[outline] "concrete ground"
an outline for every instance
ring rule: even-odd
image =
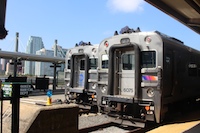
[[[191,112],[182,113],[178,113],[178,115],[173,118],[173,119],[169,121],[164,123],[158,127],[153,129],[150,131],[147,132],[150,133],[199,133],[200,131],[200,109],[197,109],[193,110],[189,111]],[[38,90],[36,90],[31,94],[30,94],[29,98],[24,98],[27,99],[35,99],[41,102],[45,103],[47,98],[46,92]],[[52,100],[54,100],[58,99],[64,100],[64,89],[58,89],[54,91],[53,92]],[[8,109],[11,108],[11,104],[7,101],[6,100],[7,104],[4,104],[4,112],[9,111]],[[32,106],[32,103],[28,104],[25,104],[26,106],[23,104],[20,104],[24,106],[20,106],[23,110],[27,110],[29,108],[28,106]],[[7,121],[8,120],[7,118],[3,121]],[[30,110],[31,112],[31,109]]]

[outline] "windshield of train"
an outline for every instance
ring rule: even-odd
[[[122,56],[122,60],[123,70],[134,70],[135,68],[134,61],[135,63],[135,59],[134,56],[135,58],[134,54],[123,54]]]
[[[108,68],[108,55],[106,54],[104,55],[102,55],[102,62],[101,66],[103,69]]]
[[[80,70],[85,70],[85,60],[83,59],[81,60],[80,61]]]
[[[89,59],[90,70],[91,69],[97,69],[97,61],[99,61],[95,58],[93,58]]]
[[[71,64],[70,58],[67,63],[67,69],[70,69],[70,62]]]
[[[142,66],[140,67],[145,68],[155,68],[156,66],[156,52],[154,51],[142,51],[142,65],[141,63]]]

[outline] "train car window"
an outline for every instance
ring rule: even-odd
[[[101,63],[102,68],[108,68],[108,55],[102,55],[102,65]]]
[[[85,70],[85,60],[80,60],[80,70]]]
[[[154,51],[142,51],[142,65],[141,63],[142,66],[140,67],[145,68],[155,68],[156,66],[156,52]]]
[[[96,69],[97,67],[97,61],[99,61],[95,58],[93,58],[89,59],[90,70],[91,69]]]
[[[123,54],[122,57],[122,63],[123,67],[122,65],[123,70],[134,70],[135,68],[135,64],[134,66],[135,59],[133,54]]]
[[[69,70],[71,68],[70,64],[71,66],[71,61],[70,60],[66,61],[68,62],[67,67]]]
[[[193,63],[190,63],[188,66],[188,75],[191,76],[197,76],[198,72],[197,65]]]

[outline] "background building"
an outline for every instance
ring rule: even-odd
[[[30,36],[30,37],[27,44],[26,53],[31,54],[36,54],[36,51],[40,50],[40,49],[44,48],[44,45],[41,37]],[[24,72],[24,74],[31,75],[35,75],[35,62],[31,61],[25,61]]]
[[[35,75],[38,76],[45,76],[43,75],[49,76],[53,76],[54,72],[54,68],[49,66],[53,66],[53,64],[52,63],[44,62],[35,62]],[[36,52],[37,55],[44,55],[50,57],[54,57],[54,50],[55,50],[53,46],[53,50],[47,50],[44,48],[37,51]],[[57,45],[59,48],[57,50],[57,57],[61,57],[65,58],[65,55],[67,51],[67,49],[61,49],[63,48]],[[57,67],[57,73],[60,72],[64,72],[64,68],[65,64],[61,64],[60,67]]]
[[[7,62],[10,62],[8,61],[10,60],[6,59],[1,58],[1,63],[2,65],[1,70],[6,71],[6,66]]]
[[[53,63],[43,62],[35,62],[35,75],[38,76],[43,76],[45,75],[49,76],[53,76],[53,68],[49,66],[53,65],[51,64]],[[36,52],[37,55],[44,55],[49,57],[53,57],[54,56],[54,52],[51,50],[47,50],[44,48],[42,49],[41,49],[37,51]]]
[[[54,53],[57,49],[57,57],[60,57],[65,58],[66,56],[66,54],[68,50],[69,49],[65,49],[58,45],[53,45],[52,49],[54,50]],[[64,72],[65,64],[60,64],[60,70],[58,71]],[[57,46],[57,48],[54,47]]]
[[[5,75],[12,75],[14,71],[14,65],[12,65],[9,63],[13,61],[11,59],[10,61],[6,63],[6,68]]]

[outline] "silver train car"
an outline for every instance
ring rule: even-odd
[[[98,104],[100,108],[100,111],[107,114],[117,122],[124,124],[137,126],[136,122],[142,122],[151,121],[159,123],[163,120],[166,113],[169,109],[169,106],[175,103],[185,100],[198,98],[200,95],[200,52],[192,48],[185,45],[179,40],[156,31],[152,32],[142,32],[138,29],[134,30],[127,27],[121,31],[121,35],[116,32],[114,36],[105,39],[99,44],[98,83],[97,92]]]
[[[85,108],[89,109],[94,106],[96,106],[96,100],[97,102],[96,96],[97,78],[97,73],[98,53],[97,55],[98,49],[98,45],[91,45],[90,43],[86,43],[81,41],[78,46],[78,44],[73,48],[69,49],[66,55],[66,62],[65,66],[64,74],[66,85],[66,90],[65,94],[67,102],[71,103],[72,102],[78,104],[83,108]]]

